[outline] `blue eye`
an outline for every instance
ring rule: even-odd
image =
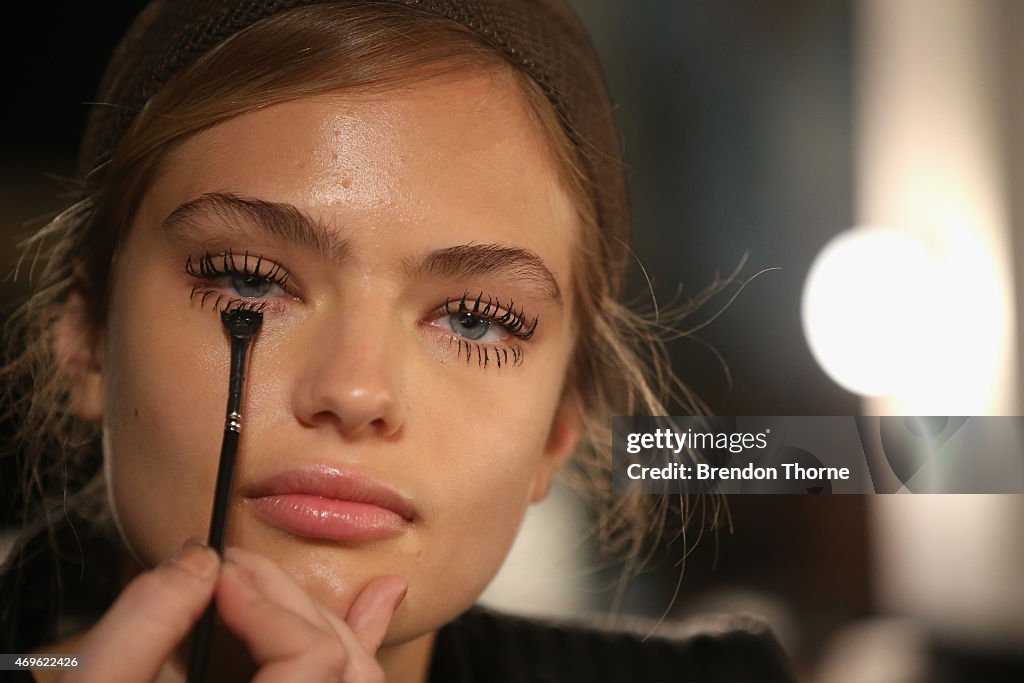
[[[506,308],[498,300],[488,297],[485,302],[482,292],[472,301],[467,290],[459,300],[446,299],[438,312],[440,318],[430,324],[452,331],[460,339],[474,342],[479,341],[486,343],[504,342],[513,336],[526,340],[533,336],[538,320],[535,316],[529,324],[521,306],[518,312],[512,302]]]
[[[259,298],[265,296],[267,293],[276,283],[264,277],[253,275],[232,274],[227,276],[230,280],[231,285],[239,295],[249,298]]]
[[[457,337],[465,340],[490,344],[504,342],[511,336],[508,330],[503,326],[486,319],[479,315],[465,312],[442,312],[442,315],[431,324],[451,332]]]
[[[289,276],[280,265],[266,260],[261,256],[257,257],[250,256],[247,251],[242,255],[236,255],[230,249],[215,256],[208,253],[203,254],[198,260],[198,265],[193,264],[191,256],[187,261],[185,271],[196,278],[218,283],[225,288],[234,289],[242,298],[264,298],[275,286],[279,291],[272,296],[287,296]]]
[[[486,334],[491,325],[490,322],[468,313],[453,313],[449,315],[449,323],[454,331],[464,337],[471,340],[478,340]]]

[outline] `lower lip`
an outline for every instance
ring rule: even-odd
[[[376,540],[395,537],[405,531],[409,524],[405,518],[393,511],[376,505],[351,501],[326,498],[305,494],[287,494],[249,498],[259,513],[268,523],[292,534],[303,537],[352,542]]]

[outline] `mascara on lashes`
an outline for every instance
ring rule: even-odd
[[[254,266],[250,269],[249,265],[250,257],[247,249],[241,257],[242,267],[236,264],[236,255],[230,248],[221,253],[216,255],[206,252],[198,258],[198,267],[192,263],[192,256],[188,257],[185,267],[186,272],[194,277],[211,279],[227,275],[245,275],[262,279],[277,284],[285,291],[289,291],[288,284],[292,276],[280,264],[268,261],[271,265],[267,272],[262,271],[261,266],[265,261],[265,256],[259,255],[256,259]],[[219,266],[215,264],[215,259],[219,262]]]
[[[529,326],[526,325],[526,317],[522,305],[516,313],[514,300],[506,307],[502,306],[498,300],[488,296],[486,303],[481,310],[483,291],[478,295],[471,309],[466,302],[470,295],[468,289],[458,302],[459,306],[457,311],[450,311],[450,305],[451,299],[446,298],[443,310],[449,313],[469,313],[482,320],[495,323],[503,327],[512,334],[522,339],[531,339],[538,324],[539,316],[535,316]],[[495,312],[501,308],[507,308],[504,315],[495,317]]]
[[[441,315],[468,314],[482,322],[498,325],[519,339],[528,340],[534,335],[539,321],[539,315],[528,322],[522,305],[517,312],[514,300],[506,308],[498,299],[488,296],[485,303],[482,290],[469,306],[470,294],[467,289],[457,301],[458,307],[452,311],[453,298],[448,297],[438,311]],[[244,251],[241,268],[236,264],[234,251],[229,249],[215,256],[207,252],[198,258],[198,268],[190,255],[187,260],[184,271],[193,277],[210,280],[233,275],[254,277],[277,285],[286,291],[290,275],[278,264],[274,263],[266,273],[260,271],[265,257],[257,256],[255,265],[249,270],[249,250]],[[518,344],[484,344],[458,335],[453,332],[449,337],[448,348],[457,343],[456,353],[460,358],[465,353],[466,363],[470,363],[475,352],[479,367],[488,368],[492,356],[497,367],[522,365],[524,351]],[[189,299],[194,301],[197,294],[201,291],[200,306],[205,307],[208,297],[217,296],[210,310],[218,310],[226,299],[223,310],[245,307],[256,308],[250,298],[233,296],[210,288],[198,281],[191,288]],[[257,302],[260,311],[267,307],[268,302]],[[496,315],[501,308],[505,310],[504,314]]]
[[[497,310],[503,308],[498,300],[488,297],[484,305],[482,290],[473,303],[472,308],[466,303],[470,295],[467,290],[458,302],[458,309],[451,310],[452,300],[447,298],[438,313],[453,315],[461,313],[469,314],[483,322],[498,324],[515,337],[525,340],[532,338],[537,327],[539,316],[534,317],[530,324],[526,324],[526,317],[522,307],[516,312],[514,302],[509,303],[505,315],[495,316]],[[457,343],[456,353],[460,358],[465,352],[466,363],[470,363],[475,352],[479,367],[487,368],[490,362],[492,352],[497,367],[522,365],[524,352],[520,344],[485,344],[453,334],[449,336],[448,348]]]
[[[236,264],[236,255],[230,248],[214,256],[207,251],[197,259],[198,265],[193,264],[192,255],[188,257],[185,266],[185,272],[198,279],[213,280],[227,276],[243,276],[254,277],[279,286],[284,291],[290,293],[289,282],[292,276],[279,264],[266,261],[262,255],[256,257],[255,265],[250,269],[249,262],[251,257],[247,249],[241,257],[242,267]],[[222,310],[230,309],[233,304],[240,304],[253,299],[245,297],[234,297],[207,287],[200,281],[193,285],[189,295],[189,300],[194,300],[198,291],[203,290],[199,306],[204,307],[209,296],[217,296],[211,309],[215,311],[221,308],[221,302],[228,299]],[[272,264],[266,272],[262,271],[261,266],[264,262]]]

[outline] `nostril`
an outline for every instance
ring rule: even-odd
[[[348,392],[322,393],[309,394],[304,402],[306,409],[300,406],[297,415],[300,422],[312,428],[331,428],[348,437],[371,434],[380,437],[388,437],[397,432],[401,425],[402,420],[400,407],[391,392],[374,392],[363,390],[352,390]]]
[[[302,371],[293,387],[293,410],[299,422],[313,428],[332,429],[348,438],[358,435],[389,436],[399,429],[403,418],[397,385],[399,372],[391,357],[395,349],[362,344],[348,336],[345,331],[352,333],[352,326],[346,326],[342,333],[329,336],[330,343],[314,346],[303,354]]]

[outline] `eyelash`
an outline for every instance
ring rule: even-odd
[[[449,339],[449,349],[454,341],[457,345],[456,354],[461,358],[464,347],[467,365],[471,361],[473,349],[475,349],[479,367],[487,368],[491,352],[493,351],[497,365],[500,369],[503,365],[508,366],[522,365],[523,351],[518,345],[501,347],[489,346],[453,335]],[[513,359],[510,364],[509,357],[510,353]]]
[[[516,312],[513,300],[508,307],[503,307],[498,300],[488,297],[482,309],[483,293],[479,294],[473,302],[473,307],[469,308],[466,302],[471,298],[468,289],[458,301],[458,308],[454,311],[450,309],[453,299],[447,298],[439,310],[446,313],[469,313],[481,319],[500,325],[512,334],[523,339],[529,339],[533,336],[539,318],[535,316],[526,330],[526,318],[522,307]],[[506,314],[495,317],[494,313],[500,308],[506,308]]]
[[[258,256],[252,270],[248,269],[249,253],[247,249],[241,257],[242,267],[238,267],[235,260],[236,254],[230,249],[215,256],[205,251],[198,259],[198,266],[194,265],[190,255],[185,266],[185,272],[196,278],[210,280],[228,276],[250,276],[259,278],[278,285],[285,291],[290,291],[287,284],[291,276],[278,264],[274,263],[267,272],[261,272],[260,267],[264,260],[264,256]],[[262,311],[267,308],[270,302],[264,301],[255,301],[242,297],[232,297],[209,288],[200,282],[193,285],[189,295],[189,300],[194,300],[198,292],[202,292],[200,307],[204,306],[208,296],[217,295],[211,310],[226,310],[234,308]],[[221,308],[221,303],[226,298],[226,302]]]
[[[459,313],[468,313],[480,320],[498,325],[519,339],[528,340],[534,335],[539,318],[535,316],[528,324],[522,305],[517,312],[513,301],[505,308],[496,298],[488,297],[485,303],[482,290],[469,306],[470,294],[468,290],[458,299],[446,298],[444,303],[435,311],[438,316]],[[247,266],[250,258],[247,249],[241,257],[242,267],[235,263],[236,254],[230,249],[215,255],[205,251],[198,259],[197,267],[190,255],[185,265],[185,272],[196,279],[214,280],[229,276],[252,276],[276,284],[288,293],[290,274],[275,262],[266,273],[260,271],[261,264],[265,262],[263,256],[258,256],[252,270]],[[524,352],[518,344],[493,345],[467,339],[452,333],[448,345],[457,344],[456,352],[460,359],[464,353],[468,365],[475,351],[479,366],[486,368],[490,362],[492,352],[497,367],[522,365]],[[192,286],[188,299],[193,300],[201,291],[200,307],[204,306],[208,296],[216,295],[212,310],[245,309],[263,311],[270,302],[230,296],[207,287],[200,281]],[[505,314],[495,315],[499,309],[505,309]]]
[[[439,315],[448,315],[456,313],[468,313],[481,320],[498,325],[514,336],[524,340],[530,339],[535,332],[539,318],[535,316],[527,327],[524,311],[521,305],[517,313],[513,300],[508,307],[503,307],[498,300],[490,297],[483,304],[483,292],[479,294],[473,302],[472,308],[467,305],[470,295],[468,289],[458,301],[458,307],[452,311],[453,299],[446,298],[444,304],[435,311]],[[480,367],[487,368],[493,351],[497,366],[510,365],[522,365],[523,349],[517,344],[499,346],[477,342],[452,334],[449,338],[449,348],[453,343],[457,343],[457,354],[461,357],[464,351],[467,364],[471,361],[474,349]],[[494,314],[502,307],[507,311],[499,317]]]

